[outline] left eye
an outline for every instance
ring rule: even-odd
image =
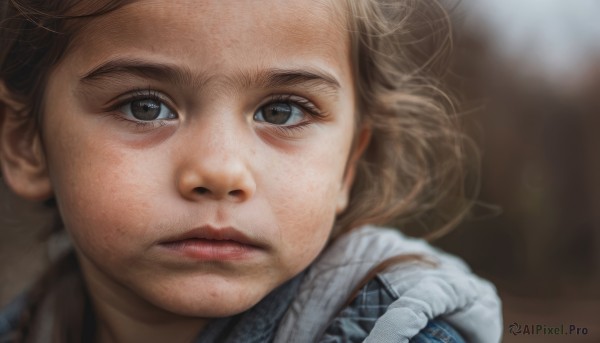
[[[293,104],[285,102],[273,102],[262,107],[255,113],[254,118],[256,121],[265,122],[275,125],[293,125],[301,122],[305,115],[301,108]]]
[[[121,107],[121,111],[131,118],[141,121],[147,121],[171,119],[176,118],[176,115],[162,102],[158,100],[149,98],[142,99],[134,100],[128,102]]]

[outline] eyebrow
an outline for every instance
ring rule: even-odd
[[[204,73],[198,74],[185,67],[181,67],[170,64],[158,63],[135,59],[114,59],[103,63],[83,75],[79,80],[83,83],[92,83],[98,80],[108,78],[117,78],[124,75],[131,75],[171,83],[178,85],[200,89],[206,86],[215,75]],[[275,88],[299,86],[315,88],[319,92],[326,92],[336,96],[341,87],[339,82],[334,76],[322,69],[313,67],[301,67],[303,68],[282,69],[274,68],[257,70],[253,72],[241,71],[226,79],[228,83],[235,87],[250,88],[256,87],[265,88]]]

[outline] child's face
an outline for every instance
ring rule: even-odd
[[[49,77],[42,130],[50,180],[67,230],[72,236],[93,294],[106,299],[132,298],[134,294],[160,308],[180,314],[211,317],[229,315],[243,311],[308,266],[325,246],[336,214],[345,208],[353,173],[344,173],[347,161],[353,158],[354,99],[348,36],[342,18],[333,5],[318,1],[165,1],[139,1],[91,21],[76,39],[73,47]]]

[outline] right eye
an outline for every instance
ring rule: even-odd
[[[273,102],[264,106],[257,111],[254,116],[254,119],[260,122],[266,122],[274,125],[291,126],[300,122],[306,116],[300,107],[292,103],[282,102]]]
[[[120,109],[126,116],[129,119],[140,121],[149,121],[175,119],[178,116],[166,105],[161,100],[150,97],[145,98],[135,99],[125,103]]]

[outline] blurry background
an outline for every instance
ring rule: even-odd
[[[497,286],[504,303],[505,342],[600,342],[600,168],[600,0],[463,0],[452,13],[456,34],[454,68],[456,77],[449,78],[450,86],[459,94],[470,111],[466,118],[474,138],[482,147],[482,180],[480,201],[498,207],[496,213],[481,205],[475,217],[435,243],[443,248],[464,258],[477,273],[493,281]],[[36,240],[42,231],[28,229],[35,226],[31,208],[40,206],[20,201],[0,188],[0,261],[0,306],[28,283],[45,262],[46,248]],[[514,322],[521,325],[575,326],[588,328],[588,334],[579,336],[527,336],[510,334],[507,327]],[[51,222],[50,215],[42,212],[43,221]]]
[[[466,117],[474,138],[482,147],[482,178],[481,201],[499,207],[499,214],[492,216],[493,211],[480,206],[476,216],[436,243],[444,248],[465,258],[476,271],[496,283],[504,302],[505,342],[600,342],[600,191],[600,19],[600,0],[463,0],[452,13],[456,34],[454,63],[455,77],[450,78],[451,87],[464,99],[465,108],[476,109]],[[571,325],[588,328],[588,336],[512,335],[507,328],[512,323],[567,327]]]

